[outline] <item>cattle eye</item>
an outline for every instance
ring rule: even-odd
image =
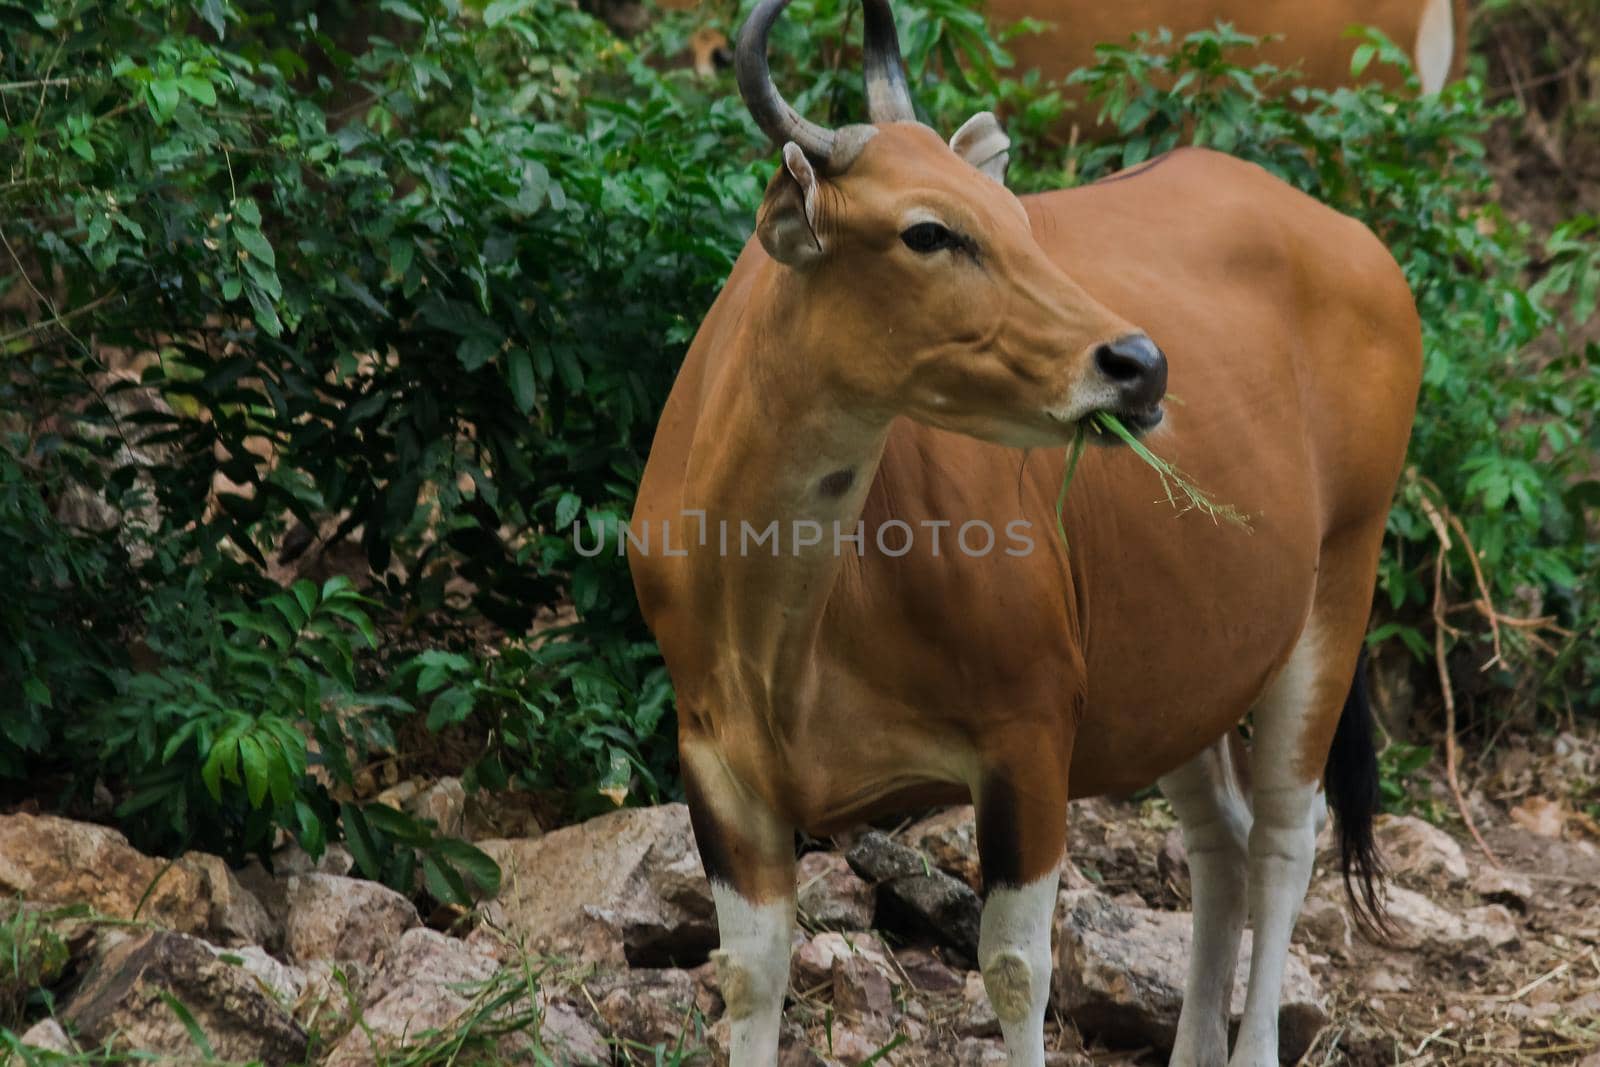
[[[934,222],[921,222],[909,227],[900,234],[901,238],[907,247],[920,254],[929,254],[943,249],[960,247],[960,240],[956,234],[941,224]]]

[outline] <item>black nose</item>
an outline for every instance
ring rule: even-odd
[[[1165,394],[1168,370],[1165,356],[1149,337],[1141,333],[1126,336],[1100,346],[1095,350],[1095,361],[1098,368],[1116,388],[1128,410],[1148,409],[1159,402]]]
[[[720,46],[712,51],[711,56],[714,67],[719,70],[725,70],[731,68],[734,62],[734,56],[732,50],[726,46]]]

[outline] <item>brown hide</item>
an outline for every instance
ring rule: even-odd
[[[1394,261],[1370,232],[1251,165],[1203,150],[1184,150],[1097,185],[1021,199],[1038,249],[1107,315],[1147,332],[1167,353],[1173,402],[1149,443],[1215,496],[1250,516],[1250,532],[1168,506],[1151,471],[1124,448],[1088,449],[1065,508],[1066,547],[1053,534],[1065,447],[1015,449],[925,425],[872,391],[899,379],[900,333],[917,329],[907,290],[862,247],[846,258],[860,301],[783,304],[784,287],[809,284],[750,242],[696,337],[660,421],[632,523],[650,528],[697,507],[732,519],[804,516],[867,523],[866,554],[727,557],[678,533],[673,555],[629,553],[640,604],[676,683],[685,758],[737,782],[736,794],[794,825],[820,832],[917,801],[963,798],[1001,765],[1024,798],[1054,809],[1057,788],[1079,796],[1146,786],[1227,732],[1260,696],[1315,613],[1332,665],[1325,685],[1346,685],[1365,624],[1379,542],[1406,445],[1420,372],[1420,332],[1410,293]],[[915,551],[896,559],[879,552],[870,532],[886,519],[1028,522],[1035,551],[1023,557]],[[962,165],[922,127],[884,126],[830,193],[845,210],[878,194],[870,179],[903,165],[931,176]],[[858,484],[835,503],[817,496],[804,479],[837,463],[853,470]],[[1308,749],[1309,776],[1318,773],[1339,700]],[[863,390],[875,399],[843,419],[839,396]]]

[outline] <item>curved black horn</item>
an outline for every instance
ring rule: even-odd
[[[889,0],[863,0],[864,70],[869,120],[875,123],[916,122],[916,117],[905,73],[894,20]]]
[[[780,147],[786,142],[793,140],[814,163],[826,166],[835,154],[838,138],[834,131],[811,122],[800,115],[782,98],[772,81],[767,59],[767,44],[771,28],[790,0],[761,0],[740,31],[735,52],[736,79],[742,97],[761,129]]]

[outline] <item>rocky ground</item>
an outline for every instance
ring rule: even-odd
[[[444,910],[422,916],[408,897],[350,875],[350,857],[337,847],[316,862],[294,849],[239,870],[199,853],[170,862],[140,855],[112,830],[44,815],[0,815],[0,900],[21,900],[60,934],[60,958],[41,970],[56,1000],[53,1017],[24,1019],[20,1044],[117,1062],[134,1050],[180,1061],[357,1066],[500,1062],[682,1064],[721,1062],[728,1029],[707,955],[716,939],[712,904],[682,805],[620,811],[543,835],[525,818],[514,836],[484,837],[508,822],[471,818],[458,782],[415,784],[393,799],[472,836],[503,865],[503,889],[470,915]],[[1379,834],[1394,875],[1389,901],[1400,932],[1392,944],[1371,944],[1349,923],[1337,875],[1319,875],[1297,934],[1282,1014],[1285,1061],[1312,1064],[1600,1064],[1600,839],[1579,810],[1526,789],[1500,805],[1474,797],[1501,867],[1435,825],[1413,816],[1384,817]],[[803,856],[784,1064],[1003,1064],[997,1024],[973,967],[979,903],[971,811],[962,807],[835,842]],[[1158,1065],[1174,1031],[1189,937],[1186,860],[1166,807],[1154,799],[1076,802],[1071,829],[1073,859],[1055,919],[1057,971],[1048,1036],[1052,1064]],[[24,916],[12,904],[0,909],[0,943]],[[18,1038],[0,1031],[0,1064]]]

